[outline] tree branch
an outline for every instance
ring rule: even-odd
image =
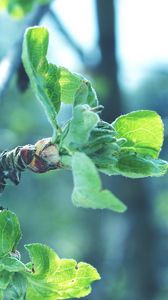
[[[50,6],[50,4],[46,4],[48,5],[43,5],[39,7],[33,15],[28,21],[25,25],[21,34],[18,40],[13,46],[7,54],[2,60],[0,63],[0,72],[1,76],[0,85],[0,101],[2,101],[3,97],[4,97],[7,90],[10,82],[15,72],[19,66],[21,62],[21,56],[22,46],[23,36],[24,32],[27,27],[37,25],[43,17],[48,11]]]
[[[36,173],[44,173],[56,169],[64,167],[61,162],[58,149],[56,145],[52,143],[50,138],[46,138],[38,141],[34,146],[29,144],[24,146],[19,146],[12,150],[8,151],[3,151],[0,155],[0,192],[4,192],[3,191],[6,185],[6,179],[12,181],[15,185],[19,184],[21,176],[21,172],[23,172],[26,168]]]

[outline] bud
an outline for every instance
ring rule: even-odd
[[[54,144],[51,143],[51,139],[50,138],[46,138],[46,139],[39,140],[35,145],[35,152],[32,160],[28,166],[28,168],[37,173],[42,173],[46,172],[50,170],[56,169],[61,167],[60,160],[59,152],[58,147]]]

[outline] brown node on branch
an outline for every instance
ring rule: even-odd
[[[0,155],[0,192],[4,192],[3,191],[6,185],[6,180],[8,179],[14,183],[15,185],[19,184],[21,176],[21,172],[27,169],[37,173],[43,173],[56,169],[61,168],[59,153],[59,149],[58,149],[57,145],[53,144],[52,143],[50,138],[46,138],[38,141],[35,145],[31,145],[19,146],[12,150],[8,151],[3,151]]]
[[[39,173],[44,173],[50,170],[53,170],[61,167],[60,162],[59,151],[56,145],[51,143],[51,139],[50,138],[46,138],[46,139],[39,140],[35,145],[35,153],[32,160],[28,166],[28,168],[34,172]]]

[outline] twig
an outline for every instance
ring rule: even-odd
[[[0,80],[0,100],[1,102],[8,88],[10,82],[14,74],[21,62],[21,56],[22,46],[23,36],[24,32],[27,27],[37,25],[45,14],[48,12],[50,4],[46,4],[48,5],[43,5],[39,7],[33,15],[24,26],[23,31],[20,36],[18,40],[7,54],[2,60],[0,64],[0,75],[1,73]]]
[[[50,138],[46,138],[38,141],[34,146],[29,144],[24,146],[19,146],[14,149],[0,153],[0,193],[2,193],[6,185],[6,181],[8,180],[12,181],[15,185],[19,184],[21,176],[21,172],[23,172],[26,168],[36,173],[44,173],[55,169],[59,169],[63,167],[62,162],[61,164],[59,152],[57,145],[53,144]]]

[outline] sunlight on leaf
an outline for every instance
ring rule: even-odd
[[[37,98],[41,102],[45,109],[47,115],[53,127],[57,126],[56,125],[56,116],[60,108],[61,101],[60,96],[60,89],[59,78],[60,74],[58,69],[55,65],[49,64],[46,58],[47,53],[49,36],[48,32],[45,28],[41,27],[33,27],[27,29],[24,36],[22,58],[24,66],[29,77],[33,88]]]
[[[114,121],[113,125],[117,133],[117,138],[126,138],[127,142],[123,146],[124,149],[137,152],[144,155],[148,155],[154,158],[157,158],[160,152],[163,142],[163,123],[160,117],[156,112],[147,110],[143,110],[141,111],[137,111],[126,114],[121,116]]]
[[[60,109],[61,102],[68,104],[75,104],[75,105],[83,103],[93,106],[97,106],[97,97],[95,92],[91,85],[83,76],[73,73],[62,67],[58,67],[55,65],[48,63],[46,56],[47,54],[49,38],[49,34],[46,28],[35,26],[37,27],[31,27],[26,30],[24,37],[22,57],[23,63],[26,71],[30,79],[31,84],[33,88],[37,98],[43,106],[50,122],[53,127],[54,131],[56,131],[57,125],[56,118],[58,113]]]
[[[50,300],[61,299],[78,298],[86,296],[91,292],[91,287],[90,285],[93,281],[101,279],[99,275],[95,268],[90,265],[85,263],[81,263],[77,264],[76,260],[68,259],[60,259],[53,250],[46,246],[41,244],[30,244],[25,246],[30,256],[32,262],[28,264],[29,268],[32,263],[33,268],[33,273],[27,275],[28,283],[27,295],[29,300],[37,300],[46,299]]]

